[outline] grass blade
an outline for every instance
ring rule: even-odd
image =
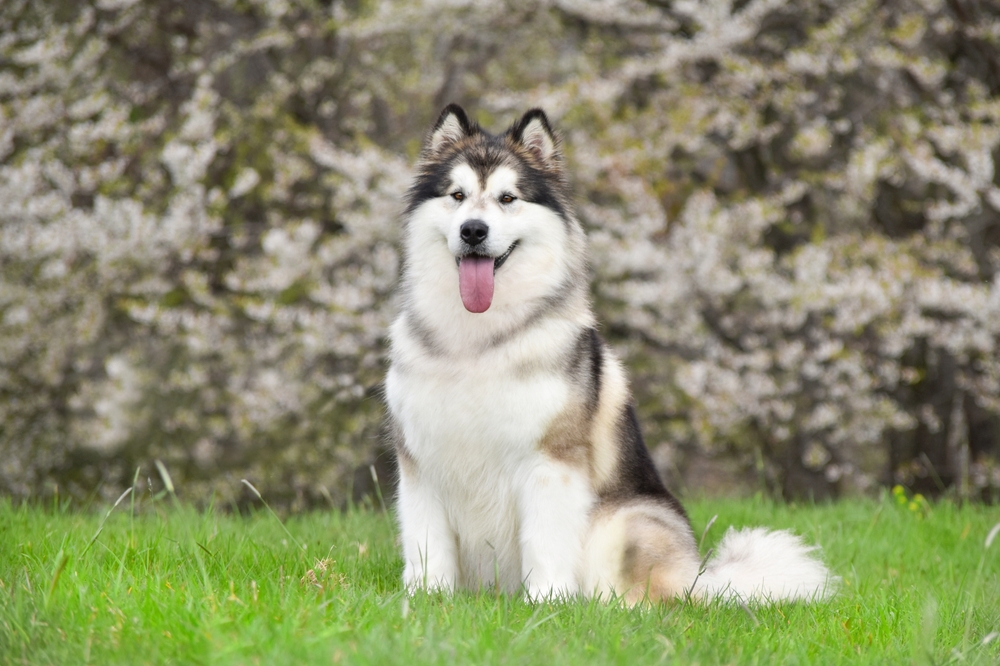
[[[264,505],[281,527],[289,538],[298,546],[300,550],[305,550],[305,546],[300,542],[295,537],[287,528],[283,522],[264,499],[259,491],[246,479],[241,479],[241,482],[250,489],[253,493]]]
[[[97,530],[80,556],[82,558],[88,552],[103,530],[106,522],[114,510],[124,499],[128,495],[133,492],[134,485],[123,492],[106,514],[101,521]]]

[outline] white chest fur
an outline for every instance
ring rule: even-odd
[[[454,541],[457,571],[440,573],[467,588],[495,582],[514,591],[523,582],[520,519],[525,486],[543,459],[537,445],[556,416],[564,409],[573,388],[553,364],[562,336],[558,330],[539,331],[540,347],[525,339],[518,345],[484,350],[482,354],[432,355],[395,326],[393,363],[386,380],[387,401],[393,416],[402,431],[406,452],[413,460],[418,471],[401,486],[400,514],[405,537],[416,528]],[[440,506],[442,525],[434,525],[421,501]],[[427,560],[427,554],[415,555]]]

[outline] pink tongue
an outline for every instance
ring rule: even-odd
[[[461,298],[467,310],[474,313],[483,313],[490,307],[492,301],[494,288],[494,277],[493,273],[494,259],[485,257],[470,257],[461,258],[459,266],[459,277]]]

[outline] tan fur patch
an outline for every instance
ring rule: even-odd
[[[578,467],[586,467],[590,458],[591,449],[589,427],[588,420],[583,412],[582,405],[571,403],[571,407],[564,411],[553,420],[539,444],[539,449],[553,459]]]
[[[624,596],[629,605],[647,601],[656,602],[682,597],[693,584],[697,573],[697,563],[684,539],[666,524],[652,520],[647,516],[633,516],[629,521],[629,536],[622,555],[621,578],[626,581],[629,589]]]
[[[608,598],[615,595],[629,606],[667,601],[684,596],[696,580],[700,562],[693,536],[686,521],[666,505],[652,501],[636,500],[623,503],[606,503],[594,513],[591,532],[588,536],[587,569],[584,573],[584,583],[590,593],[598,593]]]
[[[602,370],[602,384],[597,407],[591,427],[593,450],[591,462],[591,479],[596,491],[600,493],[615,481],[618,462],[620,445],[618,427],[622,412],[629,399],[629,393],[625,373],[620,364],[607,349]]]
[[[588,466],[590,478],[595,490],[599,493],[614,482],[618,464],[620,444],[618,426],[622,411],[630,398],[625,373],[618,361],[606,350],[601,374],[602,380],[597,409],[589,414],[584,395],[573,395],[567,408],[554,419],[539,444],[539,448],[553,458],[567,463]]]

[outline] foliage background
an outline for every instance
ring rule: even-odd
[[[582,220],[590,233],[595,299],[605,334],[626,357],[654,457],[675,484],[695,486],[706,460],[729,461],[723,487],[737,485],[740,470],[786,496],[828,497],[894,482],[988,498],[1000,494],[1000,173],[1000,7],[985,0],[527,1],[7,0],[0,5],[0,492],[16,496],[101,494],[112,499],[161,459],[186,497],[240,502],[246,476],[274,503],[343,502],[379,454],[384,332],[393,312],[400,203],[423,132],[446,102],[462,102],[484,125],[498,130],[530,106],[543,106],[562,130]]]

